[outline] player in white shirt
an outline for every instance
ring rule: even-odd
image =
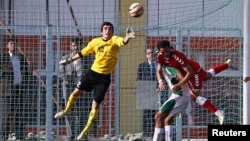
[[[163,137],[164,132],[165,134],[165,140],[168,141],[172,141],[173,139],[172,125],[171,124],[176,116],[181,113],[184,113],[190,101],[190,90],[188,85],[187,83],[183,85],[182,84],[181,89],[180,89],[174,92],[171,92],[171,96],[168,99],[159,109],[155,116],[155,128],[154,132],[153,141],[160,141]],[[168,66],[164,67],[162,67],[161,73],[162,75],[165,79],[167,83],[171,90],[174,84],[178,83],[179,79],[178,81],[177,74],[179,78],[180,77],[178,74],[178,70]]]

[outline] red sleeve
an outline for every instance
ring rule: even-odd
[[[193,72],[198,72],[200,70],[200,66],[199,63],[192,60],[190,60],[181,52],[176,51],[174,57],[175,55],[175,60],[179,62],[181,66],[183,66],[187,64],[195,71]]]
[[[182,66],[186,64],[189,64],[189,61],[185,55],[181,52],[175,51],[174,54],[175,60],[179,62]]]

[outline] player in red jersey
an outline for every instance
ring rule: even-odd
[[[179,89],[183,85],[188,82],[191,92],[191,96],[194,101],[216,115],[221,125],[224,121],[224,111],[222,110],[217,109],[207,98],[200,96],[201,91],[203,82],[210,79],[214,76],[220,72],[229,68],[236,69],[238,69],[237,68],[229,58],[225,63],[212,67],[211,69],[207,71],[202,68],[199,63],[193,60],[188,59],[183,53],[176,50],[170,46],[170,42],[166,40],[160,40],[162,41],[158,41],[157,46],[159,53],[158,51],[157,59],[158,65],[157,74],[157,78],[159,82],[159,89],[161,90],[165,89],[164,83],[162,81],[162,74],[161,70],[164,65],[170,65],[168,66],[178,69],[181,74],[183,78],[178,83],[173,86],[172,90],[173,92]]]

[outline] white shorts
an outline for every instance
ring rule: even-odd
[[[185,93],[181,96],[177,94],[172,93],[171,95],[165,103],[164,101],[164,103],[160,108],[161,111],[166,114],[170,115],[175,116],[180,113],[183,113],[186,109],[191,99],[190,98],[190,92],[187,85],[183,85],[185,86],[182,86],[182,92]]]
[[[190,101],[190,91],[189,87],[187,83],[183,84],[185,85],[182,85],[180,90],[176,90],[176,93],[172,92],[171,96],[168,99],[160,108],[160,110],[164,113],[168,115],[176,116],[177,114],[182,113],[185,111]],[[171,81],[177,79],[174,79],[178,71],[170,67],[167,67],[163,69],[163,73],[164,77],[168,84],[168,85],[172,91],[173,85],[178,83],[178,79],[177,81]]]

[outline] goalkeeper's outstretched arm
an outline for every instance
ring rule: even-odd
[[[135,38],[135,34],[132,28],[127,28],[126,31],[126,35],[124,39],[123,43],[126,44],[128,43],[130,39]]]
[[[70,63],[82,57],[80,54],[81,53],[78,53],[73,56],[69,58],[63,60],[58,63],[61,65],[65,65]]]

